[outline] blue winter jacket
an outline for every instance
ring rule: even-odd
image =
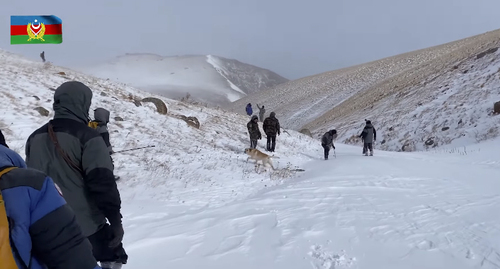
[[[11,167],[19,167],[4,174],[0,179],[0,188],[5,204],[7,216],[11,224],[10,233],[13,253],[19,268],[42,269],[100,269],[92,253],[92,248],[87,238],[84,237],[78,225],[74,214],[54,184],[51,178],[37,170],[27,168],[25,163],[19,154],[8,148],[0,145],[0,169]]]
[[[246,106],[246,111],[249,116],[251,116],[253,114],[253,110],[251,106],[249,105]]]

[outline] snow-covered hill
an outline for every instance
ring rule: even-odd
[[[497,268],[500,261],[500,232],[497,215],[492,213],[500,210],[500,185],[497,179],[500,163],[498,159],[499,139],[465,148],[456,148],[417,153],[375,151],[375,157],[361,157],[361,147],[338,144],[329,161],[322,160],[322,150],[319,141],[290,130],[278,136],[274,162],[278,170],[266,171],[247,162],[243,150],[248,144],[245,124],[248,117],[222,110],[172,100],[141,91],[126,85],[92,77],[64,68],[33,62],[0,50],[0,92],[2,99],[0,126],[10,146],[24,157],[24,144],[29,134],[52,117],[53,88],[68,80],[78,80],[90,86],[94,93],[91,110],[101,106],[111,111],[110,135],[115,151],[150,145],[156,147],[114,154],[116,173],[122,178],[118,182],[121,194],[124,231],[124,245],[129,255],[128,269],[157,268],[197,268],[214,269],[238,267],[244,269],[330,269],[334,268],[439,269]],[[139,101],[146,97],[154,97],[164,101],[169,111],[161,115],[153,104]],[[180,115],[196,117],[201,124],[199,129],[187,124]],[[304,168],[306,172],[291,171],[297,166]],[[264,142],[259,140],[258,148],[262,149]]]
[[[339,132],[339,140],[348,143],[355,142],[351,136],[360,133],[365,119],[370,118],[379,130],[378,140],[385,143],[376,146],[383,149],[394,150],[420,150],[453,142],[460,143],[464,140],[473,141],[494,137],[500,133],[497,129],[500,118],[491,115],[493,103],[500,100],[498,89],[500,85],[498,69],[500,61],[498,51],[492,51],[500,46],[500,30],[498,30],[438,46],[399,55],[364,64],[291,81],[277,86],[271,90],[248,96],[232,103],[228,109],[242,114],[242,106],[248,103],[257,103],[266,105],[269,112],[274,110],[284,126],[297,130],[307,128],[316,136],[322,135],[327,129],[336,128]],[[486,51],[491,52],[479,58],[478,55]]]
[[[276,153],[281,158],[274,161],[279,169],[256,174],[251,163],[245,163],[246,157],[242,152],[249,144],[246,124],[250,118],[219,109],[214,109],[169,99],[138,90],[124,84],[97,78],[64,68],[30,61],[19,56],[0,50],[0,93],[3,100],[1,108],[0,128],[5,135],[9,145],[24,156],[24,144],[30,133],[45,123],[53,116],[52,107],[53,89],[67,80],[77,80],[89,85],[94,92],[91,111],[97,107],[102,107],[111,111],[111,122],[109,126],[112,144],[116,150],[155,145],[153,148],[116,154],[116,171],[124,179],[121,183],[122,189],[134,189],[125,197],[134,196],[139,197],[145,193],[152,198],[178,201],[185,205],[199,204],[206,205],[211,201],[226,202],[249,194],[241,191],[272,185],[281,181],[269,179],[285,178],[294,173],[286,169],[300,164],[292,163],[288,164],[289,157],[294,156],[300,159],[310,159],[300,148],[310,147],[315,141],[304,135],[291,131],[279,138]],[[167,115],[158,114],[155,104],[137,101],[150,96],[163,100],[168,109]],[[200,130],[190,126],[178,116],[195,117],[200,121]],[[235,191],[227,190],[225,185],[229,182],[241,184],[242,189]],[[205,195],[204,199],[190,199],[190,194],[197,194],[201,190]],[[261,150],[265,142],[260,141],[258,146]],[[245,174],[234,174],[235,168]],[[212,192],[217,189],[226,191]]]
[[[210,55],[191,55],[166,57],[153,54],[126,54],[105,62],[94,65],[78,68],[82,72],[103,78],[125,83],[149,92],[159,94],[172,99],[181,99],[189,93],[192,100],[216,106],[234,101],[252,93],[265,90],[288,80],[269,70],[240,62],[236,60]]]

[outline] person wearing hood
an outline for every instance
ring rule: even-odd
[[[264,118],[266,110],[265,109],[263,104],[261,108],[257,103],[257,107],[259,108],[259,119],[262,123],[264,120]]]
[[[0,200],[4,200],[0,205],[0,246],[1,268],[61,269],[65,268],[82,269],[100,269],[92,252],[92,246],[84,235],[76,221],[74,212],[67,204],[51,178],[40,171],[27,168],[25,163],[19,154],[0,144]]]
[[[107,110],[103,108],[96,108],[94,111],[94,119],[97,124],[96,130],[98,131],[104,140],[110,154],[110,155],[113,154],[112,146],[111,146],[109,137],[109,133],[107,124],[109,123],[110,116],[110,112]]]
[[[261,133],[259,129],[258,122],[258,118],[255,114],[247,124],[247,127],[250,138],[250,148],[251,148],[255,149],[257,145],[257,140],[259,140],[262,138]]]
[[[363,155],[368,156],[368,149],[370,152],[369,156],[373,156],[373,144],[376,140],[376,130],[372,124],[370,120],[365,120],[366,123],[362,133],[358,136],[362,138],[363,144]]]
[[[248,103],[246,107],[246,112],[248,116],[252,116],[253,112],[253,110],[251,104],[252,103]]]
[[[110,112],[107,110],[103,108],[96,108],[94,111],[94,121],[90,122],[89,126],[95,129],[99,132],[105,143],[109,152],[110,156],[114,153],[110,141],[109,133],[107,124],[109,123],[110,116]],[[120,177],[115,175],[115,180],[119,180]],[[113,157],[110,157],[112,162],[114,169],[114,162],[112,158]]]
[[[121,200],[113,172],[113,166],[107,146],[99,133],[94,129],[88,127],[89,119],[89,111],[92,99],[92,91],[83,83],[76,81],[70,81],[62,84],[55,90],[53,108],[55,113],[54,118],[31,134],[26,143],[26,162],[28,167],[40,170],[50,176],[61,189],[66,200],[75,213],[77,222],[81,226],[83,233],[92,244],[94,257],[101,262],[102,268],[121,268],[122,264],[126,264],[128,257],[121,243],[124,235],[121,212]]]
[[[267,138],[267,146],[266,150],[271,152],[275,152],[276,140],[276,135],[280,135],[280,125],[278,120],[275,116],[275,112],[271,112],[269,117],[266,118],[263,123],[263,129],[266,134]]]
[[[327,160],[328,160],[329,153],[330,149],[331,148],[335,149],[335,147],[333,141],[336,137],[337,131],[333,129],[331,130],[330,130],[323,135],[321,140],[321,144],[324,149],[324,159]]]

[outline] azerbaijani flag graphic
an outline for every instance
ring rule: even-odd
[[[50,15],[44,16],[11,16],[11,44],[58,44],[62,43],[62,20],[56,16]]]

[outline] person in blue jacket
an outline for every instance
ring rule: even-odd
[[[246,107],[246,112],[248,116],[252,116],[253,112],[253,110],[251,104],[252,103],[248,103]]]
[[[52,179],[40,171],[28,168],[20,155],[5,146],[0,145],[0,171],[4,172],[0,179],[0,189],[4,202],[6,214],[12,225],[9,229],[12,250],[14,258],[19,268],[42,269],[100,269],[92,253],[92,247],[87,238],[83,236],[80,226],[77,224],[75,215],[68,205]],[[7,170],[10,168],[18,169]]]

